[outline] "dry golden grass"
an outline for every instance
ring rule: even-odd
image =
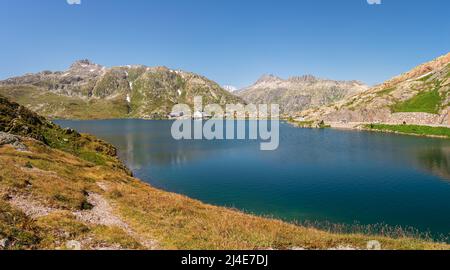
[[[235,210],[208,205],[186,197],[156,189],[132,177],[114,162],[100,165],[86,161],[61,151],[50,148],[37,141],[24,139],[31,152],[19,152],[9,146],[0,146],[0,190],[3,194],[0,200],[0,207],[3,213],[0,217],[0,237],[7,237],[13,239],[15,249],[49,249],[64,248],[65,241],[72,239],[86,243],[85,248],[117,247],[133,249],[144,248],[135,238],[120,228],[86,224],[77,220],[72,213],[85,207],[87,192],[98,193],[108,200],[114,211],[137,234],[143,238],[155,240],[161,249],[289,249],[295,247],[311,249],[324,249],[342,246],[351,246],[355,248],[365,248],[369,240],[378,240],[385,249],[450,249],[448,245],[423,241],[419,239],[407,238],[396,239],[356,234],[334,234],[286,223],[276,220],[253,216]],[[8,200],[4,198],[7,193],[23,194],[32,197],[41,204],[59,210],[49,215],[33,220],[9,205]],[[12,221],[11,216],[17,217]]]

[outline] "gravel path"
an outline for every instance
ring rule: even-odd
[[[73,213],[79,221],[96,225],[113,226],[120,228],[132,237],[142,245],[148,249],[157,249],[158,245],[156,241],[150,240],[143,237],[132,230],[128,224],[123,221],[113,213],[113,209],[110,205],[101,195],[93,193],[89,193],[88,198],[88,202],[94,207],[90,210],[80,211],[73,212]],[[8,202],[13,206],[19,209],[31,218],[35,219],[46,216],[59,210],[59,209],[44,206],[29,196],[14,194],[10,194]]]
[[[57,211],[57,209],[48,207],[46,207],[36,202],[31,197],[20,195],[9,195],[10,199],[8,202],[13,206],[19,209],[25,213],[28,216],[34,219],[41,217],[46,216],[56,211]]]

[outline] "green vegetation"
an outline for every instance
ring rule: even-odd
[[[322,129],[326,128],[330,128],[331,126],[326,124],[324,121],[317,122],[315,121],[295,121],[292,117],[288,119],[288,122],[298,127],[305,128],[318,128]]]
[[[325,128],[330,128],[331,126],[326,124],[323,120],[318,124],[318,128],[324,129]]]
[[[115,93],[123,93],[128,90],[129,86],[126,80],[121,79],[120,75],[120,71],[113,69],[109,71],[97,81],[93,90],[92,93],[95,97],[105,98]]]
[[[114,99],[95,99],[87,100],[77,97],[71,97],[59,95],[49,92],[43,90],[33,86],[20,86],[14,87],[7,86],[3,87],[0,87],[0,94],[6,97],[10,100],[18,103],[38,113],[54,119],[105,119],[124,118],[128,117],[128,105],[126,102],[124,95]]]
[[[375,94],[378,96],[383,96],[389,94],[395,90],[397,88],[393,87],[391,88],[387,88],[380,91]]]
[[[142,67],[132,68],[127,69],[128,75],[128,80],[131,82],[133,82],[138,79],[141,75],[145,73],[146,69],[145,67],[141,66]]]
[[[293,120],[288,122],[290,122],[290,123],[295,125],[299,127],[306,128],[313,128],[314,124],[314,121],[297,121]]]
[[[138,243],[134,239],[118,228],[96,225],[88,225],[76,220],[76,218],[67,211],[52,213],[47,216],[34,219],[29,218],[22,212],[12,207],[4,200],[0,198],[0,238],[4,238],[8,239],[8,249],[16,250],[23,249],[54,249],[56,248],[65,249],[65,242],[71,240],[77,240],[82,242],[89,238],[89,243],[85,243],[85,248],[93,248],[105,246],[111,246],[119,244],[121,247],[129,249],[139,249],[143,247]]]
[[[0,238],[8,237],[8,238],[13,240],[13,245],[9,248],[14,249],[21,248],[25,246],[31,249],[35,248],[39,240],[39,228],[22,212],[12,208],[9,204],[0,199]]]
[[[450,138],[450,128],[440,127],[435,127],[415,125],[398,125],[376,124],[364,125],[365,129],[381,131],[394,132],[405,134],[411,134],[425,136],[440,136]]]
[[[221,88],[218,84],[204,77],[191,73],[179,73],[163,67],[151,68],[135,66],[137,67],[114,67],[100,73],[95,77],[81,75],[67,78],[53,74],[54,78],[39,77],[31,83],[18,79],[14,82],[3,84],[0,88],[0,94],[15,102],[17,102],[35,112],[52,119],[121,119],[125,118],[166,119],[175,104],[189,104],[192,108],[194,96],[202,96],[204,103],[217,103],[222,105],[234,103],[245,103],[242,99]],[[130,95],[130,104],[126,99]]]
[[[80,134],[74,130],[64,129],[50,122],[36,114],[15,103],[10,102],[6,99],[0,96],[0,131],[3,131],[33,138],[40,141],[53,148],[72,154],[97,165],[106,165],[107,162],[112,163],[121,164],[115,159],[116,149],[112,146],[92,136],[84,134]]]
[[[440,84],[437,84],[435,88],[432,91],[422,92],[410,99],[396,104],[392,106],[392,112],[423,112],[427,113],[438,114],[443,100],[439,92]]]
[[[349,107],[355,104],[358,99],[356,98],[354,98],[352,99],[343,106],[348,107]]]

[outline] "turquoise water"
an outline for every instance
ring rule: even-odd
[[[177,141],[171,138],[171,121],[117,120],[97,121],[56,121],[62,126],[93,134],[110,142],[119,148],[120,157],[133,171],[136,176],[156,187],[189,196],[211,204],[234,207],[257,214],[269,215],[291,221],[298,220],[326,221],[350,224],[356,222],[363,224],[385,223],[391,225],[411,226],[423,231],[429,231],[435,234],[450,234],[450,141],[446,140],[387,134],[349,131],[302,129],[296,128],[284,123],[280,123],[280,145],[277,151],[264,152],[259,150],[259,142],[246,140],[218,141]]]

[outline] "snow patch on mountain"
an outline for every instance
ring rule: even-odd
[[[234,86],[229,85],[225,85],[222,87],[226,90],[230,92],[234,92],[238,90],[238,88]]]

